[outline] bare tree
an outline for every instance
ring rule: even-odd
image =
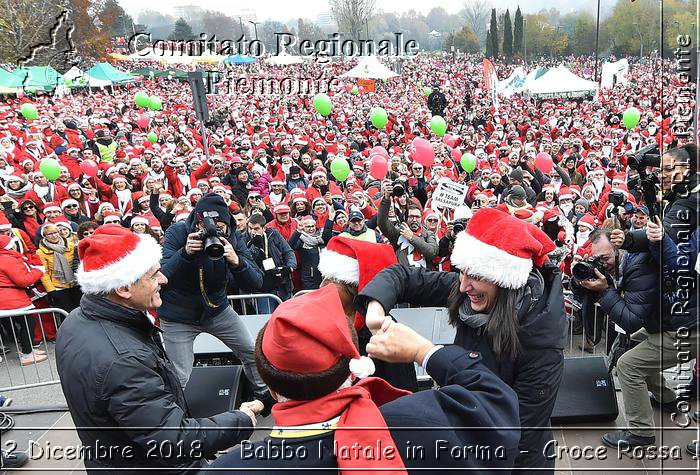
[[[65,3],[59,0],[0,0],[0,60],[4,62],[16,62],[29,58],[34,48],[44,45],[51,45],[53,41],[52,30],[59,19],[64,17]]]
[[[491,2],[488,0],[466,0],[463,4],[463,8],[460,13],[464,20],[468,24],[479,39],[482,44],[485,40],[487,28],[487,24],[489,20],[491,11]]]
[[[376,5],[376,0],[329,0],[330,8],[334,18],[340,27],[347,30],[353,40],[359,40],[362,32],[369,20],[373,15]]]

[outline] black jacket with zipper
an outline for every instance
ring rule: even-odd
[[[84,295],[79,308],[73,311],[59,328],[56,345],[57,367],[66,400],[83,446],[93,447],[92,456],[82,457],[88,473],[105,473],[104,469],[133,474],[138,469],[159,469],[157,473],[182,473],[184,468],[199,467],[206,464],[204,459],[249,437],[253,431],[251,419],[241,411],[228,412],[205,418],[190,417],[182,388],[173,367],[162,346],[160,333],[143,312],[125,307],[99,296]],[[111,455],[103,456],[93,449],[97,446],[112,450]]]

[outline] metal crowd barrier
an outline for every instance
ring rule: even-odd
[[[67,318],[68,312],[58,308],[46,308],[21,311],[0,313],[0,323],[7,334],[5,338],[0,330],[0,355],[3,359],[0,363],[0,393],[7,391],[50,385],[60,383],[56,369],[55,352],[47,343],[46,334],[41,316],[45,314],[52,314],[54,324],[58,329],[59,325],[57,314]],[[47,359],[37,363],[36,357],[32,351],[33,363],[27,366],[22,366],[19,359],[21,348],[18,334],[21,330],[16,323],[23,324],[28,332],[29,340],[33,342],[34,326],[29,324],[28,316],[38,316],[37,321],[41,330],[43,347],[47,353]],[[7,341],[8,336],[14,341]],[[17,317],[22,319],[17,323]]]
[[[268,293],[264,293],[260,294],[236,294],[228,295],[227,297],[229,304],[233,306],[233,301],[240,301],[241,306],[239,314],[242,315],[251,315],[268,314],[272,312],[260,312],[259,307],[261,306],[260,299],[270,299],[278,305],[282,303],[281,298],[274,294]],[[249,313],[249,308],[254,311]]]
[[[598,303],[594,304],[594,314],[589,329],[593,333],[587,335],[586,326],[581,316],[577,318],[576,313],[581,310],[580,304],[574,300],[572,291],[564,290],[566,314],[569,323],[568,336],[568,344],[565,353],[568,358],[598,356],[608,356],[610,348],[616,337],[616,333],[623,330],[613,324],[609,319],[608,315],[603,313]],[[577,326],[580,326],[581,335],[577,335],[575,331]]]

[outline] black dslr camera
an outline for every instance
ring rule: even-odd
[[[217,211],[204,211],[202,214],[202,222],[204,230],[200,231],[198,239],[204,242],[204,253],[212,260],[218,260],[222,258],[224,253],[224,247],[220,238],[223,234],[216,225],[214,218],[220,217]]]
[[[392,196],[395,197],[400,197],[406,194],[407,190],[407,185],[405,181],[401,180],[397,180],[393,183],[393,187]]]
[[[617,208],[624,205],[626,201],[625,197],[622,191],[618,190],[614,190],[609,193],[609,202],[616,208]]]
[[[585,280],[597,278],[595,271],[596,269],[604,275],[606,274],[604,265],[599,257],[592,257],[580,261],[574,264],[571,269],[572,275],[575,281],[580,282]]]
[[[466,229],[466,224],[464,220],[460,219],[453,222],[453,235],[455,236],[460,233]]]

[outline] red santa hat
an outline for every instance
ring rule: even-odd
[[[136,224],[142,224],[147,225],[149,224],[149,220],[147,217],[143,216],[134,216],[131,221],[131,226],[135,225]]]
[[[353,341],[337,288],[333,285],[328,285],[304,295],[284,302],[274,311],[262,335],[261,352],[271,365],[279,371],[312,376],[327,371],[336,365],[344,357],[349,359],[349,374],[361,377],[374,373],[374,365],[368,357],[361,357]],[[350,446],[354,444],[369,446],[376,444],[398,450],[384,419],[377,406],[378,401],[387,402],[409,393],[395,388],[382,380],[369,378],[349,387],[333,390],[319,400],[304,401],[307,411],[337,414],[342,414],[334,434],[334,443]],[[355,457],[338,458],[339,471],[343,474],[348,468],[361,469],[363,473],[376,469],[405,474],[406,469],[401,457],[379,458],[366,456],[360,451]],[[295,425],[290,408],[296,407],[298,401],[289,401],[276,404],[272,413],[278,425]],[[321,320],[317,315],[325,315]],[[367,427],[374,428],[368,432]]]
[[[583,226],[588,227],[591,231],[595,229],[596,227],[595,223],[595,219],[593,215],[589,213],[587,213],[582,217],[581,217],[577,223],[578,226]]]
[[[285,213],[290,213],[291,211],[289,206],[285,204],[279,204],[274,207],[274,213],[275,215]]]
[[[74,205],[78,206],[80,205],[78,201],[74,199],[66,199],[61,202],[61,208],[64,209],[69,206]]]
[[[53,222],[54,225],[64,227],[70,229],[72,232],[72,226],[70,222],[66,217],[62,216],[61,216],[56,219]],[[42,237],[43,235],[43,228],[42,230]]]
[[[178,222],[184,220],[188,218],[190,213],[189,211],[183,209],[177,212],[173,220],[174,222]]]
[[[78,249],[80,263],[77,273],[77,280],[83,293],[92,294],[106,294],[118,288],[128,286],[134,283],[160,262],[161,256],[161,249],[157,242],[150,236],[145,234],[136,234],[127,229],[120,226],[100,226],[92,235],[79,242]]]
[[[118,212],[109,210],[103,213],[103,223],[106,224],[113,223],[120,224],[121,222],[121,216]]]
[[[8,230],[12,227],[10,223],[4,213],[0,213],[0,230]]]
[[[525,285],[533,266],[541,267],[547,259],[547,253],[553,251],[555,246],[545,233],[535,226],[494,208],[484,208],[476,212],[464,232],[458,234],[450,260],[452,264],[469,275],[485,279],[503,288],[518,289]]]
[[[50,211],[62,211],[61,207],[58,203],[54,202],[48,202],[50,203],[46,203],[43,209],[43,213],[46,213]]]
[[[563,186],[561,186],[559,192],[558,198],[559,200],[566,199],[573,199],[573,196],[569,187]]]
[[[387,267],[397,263],[396,257],[391,245],[371,243],[352,238],[335,236],[331,239],[325,249],[320,252],[318,268],[323,278],[355,286],[360,292],[364,287],[378,272]],[[354,326],[361,329],[364,324],[364,318],[357,313]]]

